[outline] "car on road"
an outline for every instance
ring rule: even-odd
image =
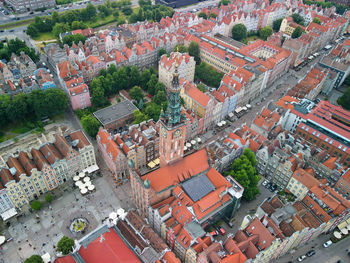
[[[224,230],[225,229],[220,226],[218,226],[217,229],[220,233],[221,235],[225,235],[226,231]]]
[[[315,250],[311,250],[307,252],[306,255],[308,257],[310,257],[316,254]]]
[[[327,241],[322,245],[326,248],[332,245],[332,241],[331,240],[329,240]]]
[[[34,11],[30,11],[32,12],[29,12],[29,14],[34,14]]]
[[[10,32],[14,32],[14,30],[12,29],[10,30],[8,31]]]
[[[298,257],[298,261],[301,262],[307,257],[304,255],[300,255],[302,256]]]
[[[218,231],[214,230],[215,231],[211,231],[210,234],[210,235],[214,237],[218,235],[219,234]]]

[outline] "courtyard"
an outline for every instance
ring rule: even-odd
[[[78,188],[67,187],[61,196],[53,201],[50,206],[45,207],[39,211],[30,213],[24,216],[18,218],[16,223],[12,223],[4,232],[6,238],[12,238],[12,240],[3,245],[0,251],[0,263],[5,263],[22,262],[27,258],[34,254],[44,255],[47,251],[52,256],[57,255],[56,246],[58,242],[64,235],[74,239],[78,240],[102,223],[102,220],[106,218],[111,211],[115,211],[122,206],[126,210],[133,207],[130,195],[130,184],[128,183],[116,188],[112,178],[107,170],[100,168],[104,177],[96,177],[93,182],[97,190],[82,197]],[[71,231],[70,227],[74,220],[82,217],[86,221],[83,231]],[[82,227],[80,222],[77,227]]]

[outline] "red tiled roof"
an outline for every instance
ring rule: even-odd
[[[206,107],[207,106],[209,101],[210,101],[210,97],[198,89],[196,85],[193,83],[189,82],[182,78],[180,78],[180,85],[183,85],[185,93],[195,101],[199,103],[202,107]]]
[[[151,188],[158,192],[162,190],[171,186],[174,186],[183,181],[193,176],[198,174],[203,171],[207,170],[209,168],[208,159],[207,153],[205,149],[202,149],[190,155],[185,157],[177,162],[173,164],[163,167],[145,175],[142,178],[143,181],[147,179],[151,182]]]
[[[73,258],[72,256],[64,256],[66,257],[62,257],[55,259],[54,263],[76,263],[76,262]]]
[[[105,233],[87,245],[86,250],[83,245],[78,252],[86,263],[97,263],[102,262],[125,263],[130,262],[134,263],[141,262],[138,258],[132,251],[124,242],[112,228],[110,231]]]
[[[103,129],[100,129],[98,133],[99,138],[100,136],[101,144],[105,145],[106,149],[106,152],[111,155],[112,160],[115,161],[120,153],[121,153],[120,150],[117,145],[112,139],[107,131]]]
[[[314,177],[305,171],[304,169],[300,168],[293,173],[293,178],[300,182],[301,183],[309,189],[313,187],[314,186],[319,184],[319,181]]]

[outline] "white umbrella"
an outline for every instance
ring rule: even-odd
[[[187,149],[186,145],[185,147],[184,145],[184,151],[188,150]]]
[[[201,140],[198,136],[197,141],[199,144],[201,141]]]
[[[196,144],[196,141],[195,140],[191,140],[191,144],[194,145]]]
[[[223,120],[221,123],[223,124],[221,125],[226,125],[226,121]]]
[[[79,172],[79,177],[82,178],[86,177],[85,176],[85,175],[82,171],[80,174]]]
[[[83,194],[83,195],[87,193],[88,190],[84,187],[84,188],[80,190],[81,194]]]
[[[85,182],[91,181],[90,180],[90,178],[88,177],[86,177],[82,180]]]
[[[334,237],[336,237],[338,239],[342,238],[341,237],[341,233],[337,232],[339,231],[334,231],[333,235],[334,233]]]
[[[186,143],[186,147],[189,148],[191,147],[191,143]]]
[[[5,236],[0,236],[0,245],[2,245],[5,241],[6,240]]]
[[[73,179],[73,181],[76,181],[74,182],[79,181],[79,176],[74,176]]]
[[[84,183],[82,181],[78,181],[74,183],[76,184],[75,185],[78,187],[82,185]]]
[[[86,188],[87,187],[89,186],[92,185],[91,181],[89,181],[84,184]]]
[[[350,232],[350,223],[348,226],[347,224],[347,228]]]
[[[83,183],[80,185],[79,186],[80,190],[86,188],[85,184]]]
[[[117,213],[116,212],[112,212],[109,214],[109,218],[114,219],[118,218],[117,217]]]
[[[220,128],[222,125],[222,123],[220,122],[217,124]]]
[[[348,229],[345,227],[341,229],[341,233],[345,235],[349,234],[348,233]]]
[[[88,188],[89,191],[93,191],[95,188],[95,186],[93,185],[89,185]]]

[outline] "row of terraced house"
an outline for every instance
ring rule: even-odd
[[[4,220],[10,216],[9,210],[12,209],[13,214],[16,209],[20,210],[23,206],[36,199],[40,196],[71,180],[79,172],[91,172],[97,169],[94,148],[89,140],[82,131],[77,131],[64,136],[60,134],[56,134],[54,143],[49,142],[45,143],[38,148],[32,148],[30,152],[20,151],[17,155],[2,156],[3,164],[0,170],[0,212]]]

